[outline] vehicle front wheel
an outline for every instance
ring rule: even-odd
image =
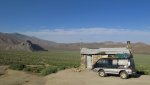
[[[120,74],[120,77],[123,79],[128,79],[129,76],[127,72],[126,71],[122,71]]]
[[[107,75],[105,73],[104,70],[100,70],[99,72],[99,76],[104,77]]]

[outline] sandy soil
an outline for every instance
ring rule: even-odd
[[[46,79],[44,77],[40,77],[36,75],[31,74],[24,72],[11,70],[7,70],[6,74],[5,75],[1,75],[0,78],[0,85],[45,85]]]
[[[9,70],[7,72],[5,75],[0,76],[0,85],[150,85],[150,76],[142,75],[142,76],[138,78],[122,79],[119,77],[113,76],[105,77],[103,78],[98,76],[96,72],[90,71],[88,70],[80,72],[74,72],[73,69],[69,69],[67,70],[61,71],[57,73],[49,75],[45,77],[42,77],[31,74],[25,72]]]
[[[99,77],[97,73],[92,71],[75,72],[74,72],[71,70],[66,70],[64,71],[58,72],[57,74],[53,74],[48,76],[47,77],[46,85],[150,85],[150,76],[148,76],[144,75],[138,78],[122,79],[119,77],[112,76],[106,77]]]

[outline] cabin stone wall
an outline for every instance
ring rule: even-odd
[[[92,65],[94,65],[101,57],[101,55],[92,55],[92,61],[93,59]]]
[[[86,67],[86,55],[81,55],[81,63],[80,67],[81,69],[85,69]]]

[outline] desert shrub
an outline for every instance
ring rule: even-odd
[[[139,70],[138,69],[137,74],[146,75],[150,75],[150,72],[148,70],[144,70],[144,71]]]
[[[150,66],[146,65],[136,65],[137,73],[140,74],[146,75],[150,75]]]
[[[23,70],[26,66],[23,64],[19,64],[15,63],[17,64],[13,63],[15,64],[10,64],[9,68],[15,70]]]
[[[31,67],[29,66],[25,68],[22,70],[35,73],[39,73],[45,68],[41,66],[35,67]]]
[[[80,63],[76,64],[75,63],[73,67],[75,68],[78,68],[80,65]]]
[[[63,65],[61,66],[57,66],[57,70],[60,71],[58,70],[63,70],[67,68],[67,67]]]
[[[27,67],[22,70],[26,71],[31,71],[31,67]]]
[[[44,76],[52,73],[56,73],[58,71],[56,66],[48,66],[50,67],[46,67],[46,68],[42,70],[40,74]]]
[[[25,65],[26,65],[26,67],[22,69],[25,71],[33,72],[34,73],[38,73],[42,74],[42,73],[44,69],[49,70],[45,67],[43,66],[57,66],[57,71],[66,69],[70,68],[74,68],[78,67],[77,63],[78,64],[80,63],[80,59],[79,52],[77,51],[60,51],[62,50],[58,51],[56,50],[52,51],[53,50],[46,52],[37,51],[39,52],[35,52],[19,51],[0,51],[0,65],[11,65],[13,63],[21,63]],[[15,69],[20,66],[16,65],[13,65],[15,66],[11,66],[11,68],[14,67],[13,69]],[[43,67],[39,67],[41,64]],[[34,67],[32,66],[33,64],[34,66]]]

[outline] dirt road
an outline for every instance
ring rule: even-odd
[[[144,75],[138,78],[122,79],[119,77],[109,76],[111,77],[105,77],[103,78],[98,76],[96,72],[91,71],[75,72],[71,71],[73,70],[67,70],[59,72],[57,74],[53,74],[48,76],[47,77],[46,85],[150,85],[150,76],[148,76]]]
[[[150,76],[142,75],[142,76],[138,78],[122,79],[119,77],[111,76],[103,78],[99,77],[96,72],[85,70],[87,71],[79,72],[74,72],[73,69],[69,69],[67,70],[61,71],[57,73],[49,75],[45,77],[42,77],[31,74],[24,72],[18,71],[8,70],[8,73],[6,75],[0,76],[0,85],[150,85]]]
[[[12,70],[7,70],[7,73],[5,75],[1,75],[0,78],[0,85],[45,85],[46,80],[45,77],[40,77],[36,75],[31,74],[24,72]]]

